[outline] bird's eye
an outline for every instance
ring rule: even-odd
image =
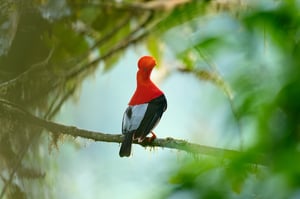
[[[143,70],[145,72],[149,71],[150,70],[146,67],[144,67]]]

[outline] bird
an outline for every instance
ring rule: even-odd
[[[139,142],[143,142],[147,137],[147,141],[152,142],[156,137],[155,133],[152,131],[159,122],[163,114],[167,108],[167,101],[164,92],[162,91],[151,81],[150,76],[153,69],[156,65],[156,60],[151,56],[146,55],[139,58],[137,63],[138,69],[136,76],[137,85],[134,93],[130,100],[126,109],[123,115],[122,126],[122,133],[124,137],[120,147],[119,156],[122,157],[129,157],[131,154],[131,148],[133,140],[137,140]],[[152,137],[148,137],[146,136],[151,133]]]

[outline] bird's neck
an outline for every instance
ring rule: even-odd
[[[164,93],[151,81],[150,77],[151,71],[141,71],[139,70],[137,74],[137,86],[136,90],[129,103],[129,105],[134,105],[146,103],[157,97],[158,97]]]

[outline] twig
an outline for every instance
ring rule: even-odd
[[[127,16],[127,17],[122,20],[122,21],[115,25],[115,27],[110,31],[102,37],[101,38],[101,39],[95,41],[95,43],[90,47],[90,51],[95,49],[100,46],[105,42],[106,42],[114,36],[115,36],[115,34],[119,32],[123,27],[129,23],[132,16],[130,15]]]
[[[49,62],[53,54],[54,50],[54,48],[50,48],[52,49],[49,52],[49,53],[45,59],[39,62],[32,65],[25,71],[16,77],[7,81],[3,82],[0,84],[0,88],[3,87],[5,87],[9,85],[15,84],[22,80],[24,77],[28,76],[29,73],[33,71],[42,67],[45,67]]]
[[[10,173],[8,180],[6,181],[5,182],[4,186],[0,194],[0,199],[2,199],[3,198],[5,194],[7,189],[11,183],[15,174],[19,168],[23,159],[29,148],[34,141],[34,139],[36,139],[41,135],[40,131],[39,133],[33,135],[30,140],[27,140],[22,149],[17,159],[16,163]],[[59,103],[56,108],[52,109],[54,110],[52,112],[51,110],[53,106],[50,106],[49,110],[44,116],[44,118],[50,118],[58,111],[60,106],[62,105],[64,101],[68,99],[69,96],[73,93],[74,89],[73,89],[65,95]],[[4,103],[10,106],[13,106],[18,109],[23,111],[24,113],[31,114],[29,113],[21,107],[15,104],[5,100],[2,100],[2,102],[0,98],[1,103]],[[2,179],[5,179],[2,177],[1,175]]]
[[[196,50],[203,60],[212,68],[213,72],[214,73],[205,75],[204,76],[209,76],[213,83],[215,84],[222,89],[228,100],[230,107],[232,113],[237,125],[239,138],[240,142],[240,149],[242,152],[243,148],[243,144],[242,127],[237,111],[234,106],[234,102],[233,100],[234,98],[233,93],[229,85],[224,81],[217,68],[218,68],[216,64],[198,47],[197,50]],[[197,71],[196,74],[201,77],[203,77],[203,75],[206,71],[200,70],[201,71]],[[188,72],[192,72],[194,71],[190,71]]]
[[[75,6],[86,7],[93,7],[112,8],[122,10],[138,12],[149,11],[149,10],[162,11],[170,10],[178,6],[191,2],[193,0],[171,0],[173,1],[167,0],[163,0],[165,1],[159,0],[151,0],[153,1],[141,2],[137,2],[129,3],[123,2],[125,3],[119,2],[120,3],[104,2],[100,2],[94,3],[90,2],[86,3],[74,3]]]
[[[57,104],[56,101],[57,103],[58,96],[56,96],[56,97],[50,105],[50,106],[44,116],[45,119],[51,119],[60,109],[63,104],[75,91],[75,87],[74,87],[72,88],[71,88],[68,92],[64,94],[62,98],[61,98]],[[62,94],[58,92],[58,95]],[[56,104],[56,107],[55,105]]]
[[[0,194],[0,199],[2,199],[4,196],[6,192],[6,191],[11,183],[15,173],[16,173],[21,163],[21,161],[25,155],[27,151],[27,150],[32,142],[27,142],[23,147],[19,155],[16,160],[16,163],[12,169],[9,175],[9,177],[7,181],[5,181],[5,184]]]
[[[143,22],[134,30],[126,37],[121,41],[114,46],[108,51],[104,54],[98,57],[86,64],[82,66],[80,64],[80,67],[76,67],[67,74],[66,74],[65,78],[68,79],[70,79],[77,76],[81,73],[89,68],[91,68],[97,64],[101,61],[106,59],[108,58],[115,53],[116,53],[124,49],[130,45],[134,44],[146,37],[149,33],[149,31],[145,31],[137,36],[136,35],[137,31],[141,28],[145,26],[145,23],[148,23],[153,16],[153,15],[151,12],[147,17],[144,22]]]
[[[228,101],[230,105],[230,110],[231,108],[232,113],[237,125],[240,142],[240,149],[242,152],[243,148],[243,139],[242,126],[237,111],[234,106],[234,102],[233,100],[234,98],[233,93],[231,89],[223,79],[220,74],[217,68],[217,65],[211,60],[199,49],[198,50],[198,51],[203,58],[210,67],[213,68],[214,72],[217,74],[218,78],[217,84],[223,89],[223,91],[227,97]]]

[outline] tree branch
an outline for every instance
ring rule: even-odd
[[[173,0],[171,1],[167,0],[161,1],[163,0],[150,0],[152,1],[134,2],[130,3],[124,2],[117,2],[119,3],[113,2],[100,2],[94,3],[90,2],[80,3],[73,3],[73,5],[80,7],[99,7],[107,9],[112,8],[114,9],[125,10],[136,12],[142,12],[151,10],[156,11],[167,11],[172,9],[176,7],[187,3],[192,2],[192,0]]]
[[[96,141],[104,142],[121,143],[123,139],[122,134],[111,134],[81,129],[73,126],[68,126],[60,124],[36,117],[19,106],[8,101],[0,99],[0,117],[7,116],[7,114],[12,115],[19,120],[25,121],[29,123],[43,128],[54,133],[59,133],[73,136],[78,137],[90,139]],[[195,154],[208,155],[216,157],[227,158],[233,158],[243,154],[243,153],[238,151],[207,146],[202,145],[188,142],[184,140],[176,139],[168,137],[163,139],[159,137],[150,143],[145,140],[144,142],[140,143],[134,140],[134,144],[138,144],[145,147],[158,147],[174,149],[191,153]],[[255,163],[264,164],[264,163],[259,155],[259,159],[256,157],[249,160],[249,163]]]
[[[123,50],[129,46],[138,42],[144,38],[149,34],[149,33],[148,29],[143,31],[139,34],[136,33],[148,23],[150,22],[153,16],[152,12],[148,14],[148,15],[144,21],[140,24],[126,36],[115,45],[110,48],[107,52],[100,56],[88,62],[88,63],[80,64],[76,66],[65,75],[65,79],[72,79],[72,78],[77,76],[84,71],[85,71],[90,68],[96,67],[99,62],[104,60],[108,58],[114,54],[122,50]]]

